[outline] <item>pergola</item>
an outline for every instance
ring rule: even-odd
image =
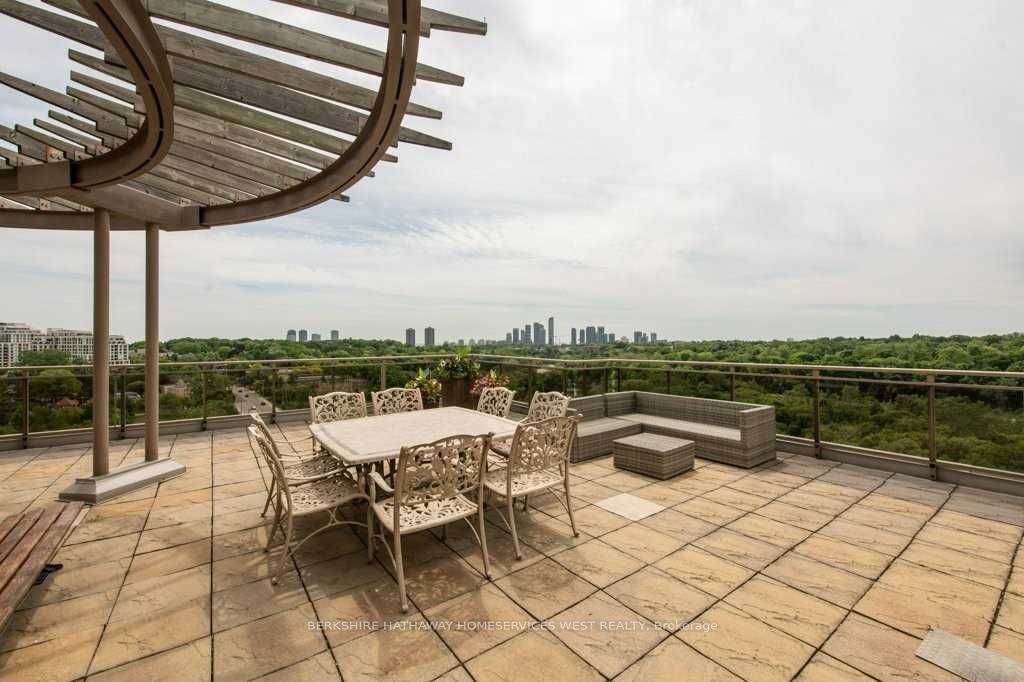
[[[486,23],[421,7],[419,0],[275,0],[318,15],[326,22],[356,21],[387,28],[387,43],[384,51],[205,0],[44,0],[58,12],[11,0],[0,0],[0,12],[101,53],[68,51],[76,67],[64,94],[0,71],[1,83],[50,105],[49,118],[0,128],[0,138],[14,148],[0,146],[0,227],[94,231],[93,477],[78,479],[61,497],[97,502],[185,471],[181,464],[158,456],[159,416],[159,230],[198,230],[283,216],[329,200],[348,201],[345,191],[372,171],[378,161],[398,161],[388,150],[401,142],[451,150],[451,143],[403,125],[406,116],[441,119],[441,111],[409,101],[413,86],[419,80],[462,86],[463,77],[417,62],[419,40],[435,30],[485,35]],[[109,251],[111,229],[146,231],[145,395],[145,462],[109,469]],[[380,78],[377,91],[274,57],[276,51]]]

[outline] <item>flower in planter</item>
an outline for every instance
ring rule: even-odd
[[[470,392],[474,395],[480,395],[486,388],[497,387],[507,387],[511,384],[511,379],[508,375],[497,372],[494,368],[487,373],[477,378],[472,387]]]
[[[405,388],[419,388],[423,401],[427,404],[436,404],[440,399],[442,391],[442,385],[437,379],[432,376],[430,370],[420,368],[418,371],[416,377],[410,380],[405,384]]]
[[[473,378],[479,371],[479,364],[468,356],[469,352],[469,348],[463,348],[447,358],[442,359],[438,364],[436,369],[437,373],[448,379]]]

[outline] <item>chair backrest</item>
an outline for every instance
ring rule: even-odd
[[[269,441],[273,442],[274,440],[273,436],[268,426],[259,413],[255,410],[250,412],[251,426],[255,426]],[[251,437],[250,438],[250,444],[252,447],[253,443]]]
[[[309,397],[310,423],[320,423],[345,420],[367,416],[365,396],[361,391],[353,393],[338,391]]]
[[[423,406],[421,393],[418,388],[393,388],[371,393],[375,415],[382,415],[422,410]]]
[[[255,444],[254,449],[260,453],[271,472],[276,484],[276,490],[287,511],[291,511],[291,496],[283,464],[275,443],[267,430],[254,423],[246,429],[251,443]]]
[[[525,421],[520,423],[513,437],[507,468],[509,478],[559,467],[563,473],[567,471],[567,467],[578,424],[581,418],[577,416],[557,416],[537,421]]]
[[[481,393],[477,407],[477,411],[505,418],[509,415],[511,408],[515,391],[502,387],[486,387]]]
[[[570,398],[556,391],[550,392],[536,392],[531,401],[527,417],[527,421],[539,421],[553,417],[562,417],[566,416]]]
[[[493,434],[479,435],[454,435],[433,442],[419,445],[403,447],[400,452],[395,481],[396,518],[398,514],[398,506],[411,507],[421,506],[453,499],[458,495],[480,486],[484,460],[489,449]]]

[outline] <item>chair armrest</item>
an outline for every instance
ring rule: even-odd
[[[394,489],[386,482],[381,474],[377,471],[372,471],[369,475],[370,480],[373,485],[371,489],[372,496],[375,500],[375,492],[378,487],[389,494],[394,494]]]
[[[775,422],[775,408],[772,406],[762,406],[741,411],[738,416],[740,429],[748,428],[768,423]]]

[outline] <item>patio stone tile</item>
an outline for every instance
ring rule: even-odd
[[[365,545],[350,527],[339,527],[324,532],[315,536],[303,544],[294,555],[296,563],[301,567],[324,560],[331,559],[357,552],[366,553]],[[411,553],[406,555],[406,560],[411,563],[410,559],[414,560],[420,558],[420,554],[410,557],[412,550],[417,550],[418,546],[414,541],[407,545]],[[403,550],[407,549],[405,541],[416,536],[406,536],[403,540]],[[275,541],[278,547],[283,539],[279,533]],[[439,548],[437,553],[430,556],[439,556],[446,553]],[[256,532],[259,537],[267,536],[258,528]],[[214,543],[216,548],[218,540],[221,536],[215,536]],[[385,552],[378,544],[377,549]]]
[[[747,512],[757,509],[770,503],[770,500],[728,487],[722,487],[701,495],[701,498],[732,507]]]
[[[960,530],[945,526],[929,523],[917,534],[917,539],[935,544],[976,556],[1005,563],[1011,563],[1017,548],[1015,544]]]
[[[694,497],[674,507],[674,509],[690,516],[718,526],[725,525],[743,516],[746,512],[740,509],[713,501],[703,497]]]
[[[718,597],[723,597],[752,576],[754,571],[692,546],[687,546],[657,562],[655,566],[676,578],[703,591]]]
[[[631,520],[623,516],[595,505],[591,505],[574,513],[577,528],[593,536],[598,536],[629,524]],[[558,517],[568,524],[568,516],[564,514]]]
[[[516,515],[516,525],[520,542],[526,544],[548,556],[591,539],[590,535],[581,531],[578,538],[573,536],[572,529],[566,522],[541,514]]]
[[[847,509],[853,503],[841,497],[831,497],[806,491],[804,487],[796,489],[780,497],[777,501],[813,511],[833,515],[838,515]]]
[[[1024,526],[1024,507],[1021,503],[1019,497],[976,489],[960,487],[951,494],[949,501],[945,506],[946,510],[955,511],[990,520],[1018,526]]]
[[[94,675],[90,675],[89,680],[100,682],[134,682],[141,680],[173,679],[177,682],[200,682],[211,679],[212,641],[211,637],[205,637],[168,651],[134,661]]]
[[[212,557],[215,562],[227,558],[256,551],[262,551],[266,545],[269,534],[269,527],[249,529],[212,537]]]
[[[657,483],[633,490],[631,494],[636,496],[666,507],[670,507],[683,502],[688,499],[692,499],[693,495],[676,490],[666,485]]]
[[[398,588],[393,580],[385,579],[353,588],[315,601],[314,606],[320,620],[325,623],[324,634],[332,648],[351,640],[359,638],[375,630],[415,618],[416,612],[412,608],[409,614],[402,613]]]
[[[876,579],[886,568],[892,560],[890,556],[828,537],[815,534],[796,547],[792,551],[799,554],[872,580]]]
[[[662,484],[680,493],[695,496],[704,494],[721,487],[726,482],[719,480],[710,480],[700,477],[698,468],[690,471],[663,482]]]
[[[138,555],[133,560],[125,581],[128,584],[138,582],[192,568],[211,561],[211,548],[209,539],[205,539],[194,542],[166,549]]]
[[[804,485],[809,479],[805,477],[784,472],[773,466],[771,467],[757,470],[750,474],[748,478],[754,478],[775,485],[780,485],[792,489]]]
[[[808,531],[813,532],[819,529],[834,518],[830,515],[795,506],[779,501],[774,501],[758,509],[755,514]]]
[[[659,680],[680,679],[683,674],[689,679],[713,682],[737,682],[741,679],[681,641],[674,637],[670,637],[646,654],[615,679],[622,682],[645,682],[649,680]]]
[[[163,507],[151,510],[145,524],[145,529],[159,528],[207,518],[213,516],[213,502],[203,502],[171,507]]]
[[[485,582],[485,578],[454,554],[404,568],[408,597],[419,609],[424,610],[475,589]],[[365,566],[365,556],[351,555],[358,562]],[[336,572],[342,567],[340,565],[332,569]]]
[[[924,637],[931,628],[939,628],[983,646],[1001,591],[898,560],[869,590],[855,607],[856,611],[920,638]]]
[[[601,540],[619,550],[646,563],[652,563],[680,548],[684,543],[676,538],[657,531],[639,523],[634,523],[602,536]]]
[[[188,602],[181,602],[169,608],[111,622],[107,626],[90,667],[90,674],[127,663],[155,653],[170,650],[187,643],[210,635],[210,614],[209,597],[205,596]]]
[[[626,471],[616,471],[616,472],[594,480],[595,483],[624,492],[628,492],[655,482],[657,479]]]
[[[853,522],[840,517],[831,522],[818,531],[818,535],[829,537],[851,544],[866,548],[892,556],[898,556],[912,539],[908,536]]]
[[[1018,566],[1013,566],[1009,581],[1006,586],[1006,590],[1011,593],[1022,596],[1024,596],[1024,567],[1017,565]]]
[[[715,597],[684,583],[662,570],[652,566],[649,566],[605,588],[605,592],[634,611],[657,625],[669,631],[674,631],[690,621],[704,611],[716,601]]]
[[[269,553],[260,550],[215,561],[212,565],[212,591],[216,592],[259,580],[269,580],[279,561],[283,549],[279,546]],[[288,571],[293,570],[293,566],[289,566]]]
[[[409,621],[408,626],[389,630],[380,630],[336,647],[334,652],[344,680],[400,680],[414,682],[431,680],[457,666],[459,662],[421,616]]]
[[[504,682],[533,682],[550,678],[557,672],[558,677],[569,680],[591,680],[596,682],[604,679],[601,675],[548,631],[540,630],[531,630],[504,643],[469,661],[466,665],[473,678],[481,682],[491,682],[497,680]]]
[[[619,490],[604,486],[592,481],[574,486],[570,484],[570,493],[574,499],[582,500],[591,504],[604,499],[620,494]]]
[[[19,608],[30,608],[74,598],[118,589],[121,585],[129,567],[130,559],[120,559],[113,561],[88,565],[80,567],[69,566],[48,576],[43,584],[32,587]]]
[[[937,508],[943,505],[948,498],[950,488],[939,484],[935,486],[924,485],[924,479],[913,479],[909,477],[895,475],[874,491],[880,494]]]
[[[852,612],[824,645],[822,651],[858,670],[879,679],[910,679],[952,681],[960,678],[916,656],[920,640]]]
[[[15,680],[22,682],[53,682],[80,679],[85,676],[96,645],[103,631],[102,627],[96,627],[79,630],[73,630],[65,636],[0,654],[0,678]]]
[[[4,636],[0,641],[0,651],[24,647],[64,637],[75,631],[101,627],[105,624],[112,609],[117,595],[116,589],[14,612],[8,624]]]
[[[759,515],[755,513],[751,513],[728,525],[729,529],[787,550],[810,535],[809,531]]]
[[[571,469],[571,473],[576,476],[589,480],[602,477],[607,476],[611,473],[608,467],[589,461],[573,465]]]
[[[1013,631],[1024,636],[1024,597],[1020,597],[1012,594],[1005,594],[1000,607],[998,615],[996,620],[996,624],[1002,627]]]
[[[524,543],[520,544],[522,559],[515,559],[514,547],[511,534],[490,528],[487,533],[487,541],[490,567],[492,579],[500,578],[533,564],[544,559],[544,555]],[[484,569],[480,547],[473,537],[473,544],[458,550],[458,555],[480,574],[484,574]]]
[[[698,651],[740,676],[752,680],[790,680],[814,653],[814,648],[764,623],[736,608],[720,602],[702,616],[702,621],[716,625],[715,629],[692,629],[678,633],[680,638]]]
[[[912,536],[917,533],[924,524],[925,520],[868,506],[863,501],[854,505],[838,517],[843,520],[860,524],[881,530],[908,536]]]
[[[849,504],[853,504],[866,496],[868,492],[862,489],[836,483],[831,483],[817,479],[806,484],[797,490],[799,491],[826,497],[843,500]]]
[[[292,609],[309,602],[302,583],[293,569],[285,572],[277,586],[271,584],[268,579],[240,585],[213,593],[212,600],[213,617],[213,632],[220,632],[269,615]]]
[[[672,509],[668,509],[643,519],[639,523],[651,529],[673,538],[684,544],[691,542],[716,530],[717,525],[707,522]]]
[[[211,568],[209,564],[205,564],[164,576],[158,576],[124,585],[119,594],[111,616],[111,621],[137,617],[155,611],[172,607],[180,603],[192,600],[209,594]]]
[[[832,469],[818,478],[817,480],[841,485],[866,491],[870,491],[876,488],[892,475],[887,472],[847,464],[843,464]]]
[[[1024,634],[1019,633],[995,624],[992,630],[989,641],[986,648],[1019,661],[1021,660],[1021,652],[1024,651]]]
[[[598,592],[551,619],[549,625],[553,634],[606,677],[614,677],[630,666],[667,635],[644,618],[605,594]]]
[[[215,680],[248,680],[307,659],[327,649],[323,634],[308,626],[316,617],[311,605],[307,604],[227,630],[215,634],[213,644],[214,658],[213,667]]]
[[[724,528],[722,528],[709,535],[697,540],[694,545],[709,552],[755,571],[760,570],[780,556],[785,549]]]
[[[66,545],[59,550],[54,558],[54,562],[63,563],[69,567],[82,567],[90,564],[103,563],[113,560],[132,557],[139,539],[140,533],[135,533],[105,539],[71,545]]]
[[[71,534],[66,544],[74,544],[141,532],[145,524],[148,511],[146,510],[129,513],[106,516],[95,515],[95,508],[88,513],[85,519]]]
[[[480,589],[461,596],[428,610],[424,614],[430,622],[441,624],[437,632],[460,660],[466,661],[526,630],[535,621],[499,589],[486,583]]]
[[[797,589],[815,596],[847,609],[851,608],[866,592],[872,584],[871,580],[823,563],[794,552],[789,552],[763,570],[764,574]]]
[[[756,576],[724,598],[726,602],[788,634],[818,648],[846,616],[847,610],[836,606],[792,588],[770,578]]]
[[[872,678],[836,659],[819,651],[807,664],[795,679],[800,682],[870,682]]]
[[[792,487],[768,482],[751,476],[749,476],[729,483],[727,487],[745,493],[763,498],[766,500],[773,500],[791,491]]]
[[[212,523],[211,518],[144,531],[141,536],[137,552],[139,554],[168,548],[210,538]]]
[[[931,523],[950,527],[966,532],[981,535],[993,539],[1014,544],[1020,542],[1024,529],[1019,526],[950,510],[948,504],[930,520]],[[1024,507],[1024,503],[1018,498],[1017,504]]]
[[[494,583],[514,601],[537,619],[543,620],[580,601],[596,591],[595,587],[549,558],[500,579]]]
[[[911,562],[932,569],[1000,589],[1006,585],[1010,565],[969,555],[944,547],[920,541],[913,541],[900,556],[901,560]]]
[[[213,534],[218,535],[239,530],[256,527],[270,523],[273,519],[261,516],[261,508],[253,508],[241,511],[223,514],[219,513],[213,517]]]
[[[594,503],[599,507],[631,521],[638,521],[665,510],[664,506],[628,493],[623,493],[614,497]]]
[[[385,555],[380,557],[382,561],[369,563],[365,551],[360,551],[300,567],[300,574],[311,599],[315,600],[356,586],[386,578],[389,573],[380,565],[390,566],[390,559]],[[406,564],[406,577],[419,576],[422,571],[429,571],[437,580],[452,580],[455,574],[448,571],[448,564],[436,564],[426,569],[426,564],[412,565]],[[469,570],[451,554],[449,559],[445,559],[453,566],[461,570]]]
[[[552,559],[577,575],[602,588],[638,570],[644,566],[643,562],[599,540],[595,539],[554,555]]]
[[[331,652],[325,651],[312,657],[260,678],[261,682],[289,682],[302,681],[317,682],[342,679],[338,670]]]

